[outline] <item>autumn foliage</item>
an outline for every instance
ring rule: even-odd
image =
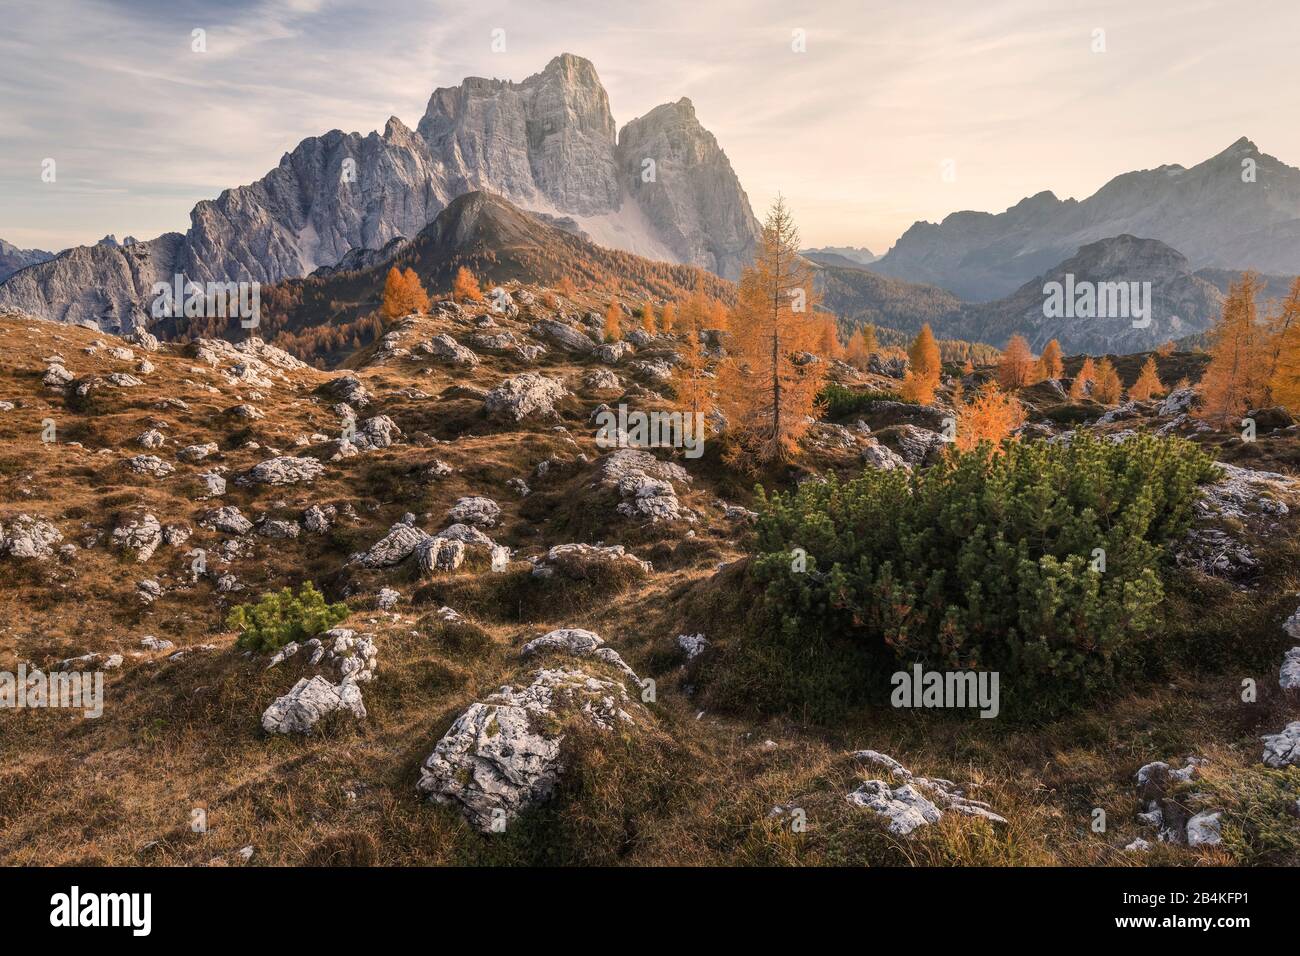
[[[1003,391],[996,382],[989,381],[982,386],[971,402],[958,406],[954,447],[959,451],[968,451],[985,441],[999,447],[1003,440],[1011,437],[1014,430],[1025,423],[1026,415],[1018,398]]]
[[[471,271],[462,265],[457,271],[453,283],[453,300],[460,302],[481,302],[483,297],[477,280]]]
[[[999,363],[997,375],[999,384],[1005,390],[1019,389],[1034,383],[1036,379],[1036,363],[1026,339],[1019,334],[1012,336]]]
[[[427,310],[429,303],[427,294],[413,269],[409,268],[402,272],[395,266],[389,270],[386,278],[381,309],[383,315],[388,318],[396,318],[414,312],[421,312]]]
[[[1047,380],[1060,380],[1064,374],[1064,368],[1062,356],[1062,350],[1058,340],[1052,339],[1044,348],[1040,360],[1040,371],[1043,378]]]
[[[604,334],[607,342],[615,342],[621,338],[621,329],[622,309],[616,301],[611,300],[606,310],[604,318]]]
[[[871,355],[879,349],[874,327],[869,325],[857,328],[850,337],[846,350],[845,359],[858,370],[866,370]]]
[[[1097,375],[1096,368],[1091,356],[1087,356],[1073,379],[1068,395],[1070,401],[1081,401],[1090,395],[1089,386],[1095,382]]]
[[[1159,377],[1157,367],[1154,356],[1149,356],[1142,367],[1137,379],[1129,389],[1128,396],[1131,400],[1140,401],[1146,401],[1163,392],[1164,387]]]
[[[1231,285],[1220,319],[1211,333],[1210,362],[1200,383],[1201,403],[1198,416],[1222,426],[1238,420],[1248,410],[1263,404],[1269,385],[1268,359],[1269,355],[1265,332],[1257,322],[1256,300],[1260,284],[1259,276],[1246,272],[1239,281]]]
[[[922,327],[920,332],[909,348],[908,353],[910,364],[900,391],[903,398],[923,404],[928,404],[934,401],[935,393],[940,381],[941,367],[940,350],[928,323]]]
[[[1121,381],[1113,364],[1109,358],[1103,358],[1097,367],[1096,379],[1092,392],[1093,400],[1104,405],[1111,405],[1116,404],[1121,400],[1123,392]]]
[[[1294,413],[1300,414],[1300,276],[1294,282],[1279,314],[1272,324],[1274,328],[1273,357],[1270,379],[1271,401],[1284,405]]]
[[[729,355],[719,374],[719,387],[728,418],[728,461],[750,465],[790,459],[797,451],[798,441],[806,431],[825,372],[826,362],[797,362],[798,353],[817,351],[819,328],[812,312],[816,304],[812,271],[799,254],[798,231],[783,201],[778,197],[767,217],[753,265],[742,272],[728,348]]]

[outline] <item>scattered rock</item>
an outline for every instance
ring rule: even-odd
[[[477,527],[490,528],[496,525],[501,515],[501,510],[498,504],[489,498],[478,496],[459,498],[447,513],[448,519],[455,523],[469,524]]]
[[[54,525],[43,519],[20,513],[6,524],[0,524],[0,554],[6,554],[14,558],[29,558],[39,560],[47,560],[54,555],[54,546],[63,540],[63,536]]]
[[[535,373],[529,372],[505,380],[489,392],[484,400],[484,409],[490,418],[501,421],[517,422],[529,417],[545,416],[553,413],[555,403],[565,395],[566,391],[560,382]]]
[[[240,481],[244,483],[254,483],[274,485],[280,485],[314,481],[324,473],[324,465],[316,459],[284,456],[264,461],[253,467]]]

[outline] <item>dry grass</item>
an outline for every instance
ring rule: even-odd
[[[823,727],[717,709],[674,643],[677,634],[701,630],[723,644],[736,630],[740,567],[714,578],[718,564],[742,558],[743,527],[726,520],[715,502],[749,503],[747,485],[708,456],[690,465],[695,481],[684,502],[700,515],[694,535],[617,520],[609,496],[591,492],[596,450],[585,417],[600,396],[581,392],[583,364],[549,352],[541,371],[566,378],[581,396],[562,405],[562,420],[504,428],[483,419],[474,400],[436,398],[454,384],[486,388],[520,367],[495,356],[468,373],[409,357],[357,371],[377,400],[361,414],[389,414],[409,441],[334,464],[312,487],[248,488],[231,483],[225,498],[249,516],[297,516],[309,503],[351,504],[359,518],[287,543],[249,536],[253,552],[231,566],[247,590],[220,596],[208,578],[190,585],[186,551],[199,546],[214,556],[227,536],[200,529],[195,474],[217,465],[232,478],[278,449],[293,455],[296,436],[339,431],[317,371],[297,372],[263,392],[264,419],[247,423],[222,415],[255,391],[170,352],[149,356],[157,368],[138,389],[98,389],[91,415],[40,384],[44,357],[58,350],[77,376],[130,370],[131,365],[81,350],[100,335],[82,329],[0,320],[0,397],[22,405],[0,416],[0,524],[21,511],[48,517],[80,548],[72,564],[4,561],[0,610],[0,671],[96,652],[126,654],[124,667],[107,673],[105,715],[93,721],[58,711],[0,711],[0,860],[8,864],[239,865],[238,849],[251,844],[262,865],[602,864],[725,865],[1038,865],[1283,862],[1291,850],[1256,814],[1289,783],[1256,779],[1260,733],[1276,731],[1295,710],[1275,692],[1280,618],[1298,585],[1292,554],[1250,592],[1213,590],[1174,610],[1188,647],[1239,645],[1177,675],[1161,675],[1104,708],[1037,727],[865,707]],[[527,640],[560,625],[597,631],[658,689],[641,732],[600,733],[575,722],[567,728],[568,766],[556,798],[496,837],[476,834],[453,810],[417,800],[418,766],[465,705],[524,673],[516,651]],[[260,730],[260,712],[297,678],[294,662],[273,670],[237,649],[222,623],[231,601],[308,579],[354,608],[344,625],[375,634],[380,651],[378,678],[366,688],[367,721],[330,721],[310,739],[269,738]],[[495,537],[527,557],[566,540],[620,543],[655,564],[653,574],[541,584],[519,560],[503,575],[475,570],[418,582],[408,567],[365,573],[343,567],[349,554],[368,547],[408,511],[434,531],[457,496],[488,494],[504,509]],[[1249,826],[1220,853],[1161,847],[1146,857],[1118,851],[1138,834],[1132,774],[1145,761],[1209,756],[1215,795],[1241,806]],[[870,773],[849,756],[862,747],[890,753],[916,772],[963,782],[1011,822],[1005,827],[954,814],[909,838],[897,838],[843,797]],[[164,546],[144,565],[113,552],[108,539],[120,516],[147,512],[195,531],[183,548]],[[160,481],[129,473],[120,461],[210,440],[221,445],[217,457]],[[176,661],[139,649],[144,634],[170,639],[183,649],[213,643]],[[370,611],[376,589],[387,584],[406,596],[394,614]],[[444,330],[464,339],[469,323],[424,318],[419,339]],[[136,580],[159,579],[167,593],[152,606],[135,599]],[[775,805],[797,805],[808,817],[805,833],[770,813]],[[132,443],[150,426],[164,430],[169,445],[152,453]],[[1248,674],[1260,681],[1261,701],[1243,706],[1237,685]],[[445,602],[470,620],[449,626],[429,613]],[[455,469],[439,482],[421,478],[435,458]],[[542,481],[531,477],[536,463],[554,456],[563,461]],[[39,441],[44,418],[56,420],[59,444]],[[523,499],[504,483],[521,475],[535,490]],[[1095,807],[1107,810],[1108,832],[1090,830]],[[207,833],[190,829],[194,810],[206,810]],[[158,406],[168,396],[185,400],[188,411]]]

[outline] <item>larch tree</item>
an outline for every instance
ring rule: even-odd
[[[381,312],[386,317],[392,319],[417,311],[426,311],[429,304],[428,296],[413,269],[409,268],[403,272],[394,266],[389,271],[386,277]]]
[[[1271,401],[1285,406],[1294,414],[1300,414],[1300,277],[1296,277],[1279,314],[1273,323],[1273,357],[1269,387]]]
[[[613,342],[621,340],[621,329],[622,309],[616,301],[611,300],[606,310],[604,318],[604,333],[606,341]]]
[[[797,454],[798,442],[807,429],[826,369],[826,362],[796,363],[797,352],[816,352],[819,329],[813,311],[817,300],[810,266],[799,254],[798,229],[780,196],[767,215],[753,265],[742,270],[726,360],[720,369],[719,384],[729,423],[727,461],[749,466],[787,460]]]
[[[1060,380],[1064,374],[1062,350],[1058,340],[1053,338],[1044,348],[1040,360],[1043,377],[1048,380]]]
[[[1078,372],[1074,377],[1068,395],[1071,401],[1081,401],[1090,396],[1090,386],[1095,384],[1097,375],[1096,368],[1091,356],[1086,356]]]
[[[466,266],[460,266],[457,271],[454,278],[452,291],[454,300],[460,302],[481,302],[483,298],[478,281],[471,271]]]
[[[1128,396],[1130,400],[1141,401],[1147,401],[1164,391],[1164,387],[1158,375],[1158,370],[1154,355],[1148,357],[1141,369],[1138,378],[1128,390]]]
[[[643,306],[641,312],[642,328],[648,335],[656,335],[656,318],[653,305],[648,299]]]
[[[1240,419],[1246,411],[1263,403],[1268,390],[1268,351],[1265,336],[1257,321],[1256,298],[1262,282],[1255,273],[1247,273],[1231,285],[1219,320],[1211,331],[1210,360],[1200,384],[1202,403],[1197,415],[1220,426],[1227,426]]]
[[[667,302],[663,307],[660,318],[660,328],[662,332],[670,334],[674,331],[677,319],[674,307],[671,302]]]
[[[1102,405],[1111,405],[1118,404],[1122,397],[1123,391],[1122,383],[1114,366],[1108,357],[1104,357],[1097,367],[1096,378],[1092,392],[1093,399]]]
[[[820,321],[818,348],[818,354],[828,359],[838,359],[844,355],[844,349],[840,342],[837,325],[833,316],[825,315]]]
[[[678,363],[674,368],[675,390],[686,406],[683,410],[691,414],[711,412],[713,405],[707,374],[708,359],[701,341],[701,333],[707,326],[710,308],[708,300],[701,292],[695,291],[690,294],[684,303],[676,323],[678,330],[685,335],[686,342]]]
[[[940,382],[941,368],[940,350],[928,323],[922,327],[919,334],[908,349],[909,367],[900,391],[904,398],[923,404],[931,404],[934,400],[936,390]]]
[[[870,357],[879,349],[874,326],[867,325],[857,328],[850,337],[846,350],[846,360],[856,368],[866,370]]]
[[[729,331],[731,324],[731,312],[724,303],[716,299],[712,299],[709,308],[708,328],[723,331]]]
[[[1005,390],[1014,390],[1033,384],[1035,377],[1035,361],[1027,341],[1022,335],[1016,334],[1010,339],[999,363],[997,377],[1000,387]]]
[[[1003,440],[1011,437],[1014,430],[1024,424],[1026,417],[1023,407],[1016,397],[1003,391],[995,381],[990,380],[980,387],[975,397],[968,403],[958,405],[954,444],[957,451],[968,451],[975,448],[982,442],[987,442],[998,448]]]

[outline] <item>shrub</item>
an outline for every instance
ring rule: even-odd
[[[825,417],[832,420],[863,412],[875,401],[905,401],[915,405],[914,401],[903,399],[897,392],[855,390],[836,383],[829,383],[823,388],[818,397],[818,402],[825,407]]]
[[[849,482],[807,482],[791,494],[760,495],[753,571],[772,616],[765,642],[841,642],[867,655],[858,682],[882,680],[901,665],[919,663],[931,670],[992,670],[1000,672],[1003,710],[1049,713],[1098,694],[1150,654],[1158,655],[1167,543],[1183,535],[1192,518],[1197,483],[1214,475],[1212,461],[1187,441],[1143,436],[1117,444],[1079,433],[1071,443],[1006,443],[997,455],[987,443],[969,452],[953,452],[932,469],[914,474],[870,471]],[[794,573],[797,546],[805,552],[804,573]],[[824,660],[841,667],[843,654],[825,653]]]
[[[349,610],[344,603],[329,604],[311,582],[305,582],[296,596],[288,586],[277,593],[265,593],[258,602],[239,605],[231,609],[227,619],[227,626],[241,631],[237,646],[258,651],[273,651],[291,642],[304,640],[330,629],[348,616]]]

